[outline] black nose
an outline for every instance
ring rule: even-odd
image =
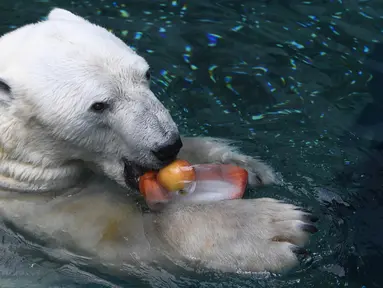
[[[161,161],[166,162],[170,162],[174,160],[177,156],[179,152],[183,145],[181,140],[179,136],[176,140],[171,141],[167,143],[158,149],[154,151],[152,151],[155,156]]]

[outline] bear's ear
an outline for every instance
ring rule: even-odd
[[[47,18],[48,22],[50,20],[59,20],[72,21],[81,22],[85,22],[87,21],[83,18],[74,14],[67,10],[59,8],[55,8],[48,14]]]
[[[0,78],[0,105],[6,106],[10,105],[11,102],[13,98],[11,92],[11,88],[6,82],[6,81]]]

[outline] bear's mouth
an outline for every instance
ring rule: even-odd
[[[145,173],[151,170],[153,170],[153,168],[143,166],[136,163],[128,160],[125,158],[123,158],[124,168],[124,176],[125,182],[127,186],[132,187],[138,190],[139,188],[139,177],[143,175]]]
[[[122,160],[124,164],[124,176],[125,184],[130,187],[134,188],[138,190],[139,188],[139,178],[147,172],[152,171],[157,171],[164,167],[165,166],[170,164],[174,159],[169,159],[160,163],[156,163],[150,166],[148,165],[144,166],[144,165],[137,164],[136,162],[128,160],[127,158],[123,157]]]

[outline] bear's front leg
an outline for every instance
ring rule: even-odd
[[[297,207],[271,198],[261,198],[252,200],[233,200],[202,204],[183,205],[177,204],[170,206],[158,215],[155,222],[162,239],[183,256],[191,260],[213,269],[230,272],[242,271],[257,272],[267,271],[276,273],[283,272],[292,268],[299,263],[297,255],[308,253],[303,247],[307,242],[310,234],[318,231],[312,223],[318,220],[307,212],[302,211]]]
[[[241,167],[247,170],[249,174],[249,184],[255,186],[271,184],[277,182],[277,178],[272,168],[258,159],[240,153],[235,146],[231,145],[232,144],[229,140],[206,137],[182,137],[183,147],[179,154],[179,158],[185,159],[193,164],[214,163],[233,164]]]

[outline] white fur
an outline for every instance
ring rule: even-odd
[[[8,99],[9,108],[1,109],[0,120],[1,129],[0,142],[11,158],[16,158],[20,161],[46,166],[55,166],[79,159],[96,163],[112,178],[123,184],[120,159],[124,157],[148,166],[156,166],[156,160],[150,151],[155,149],[174,134],[178,134],[178,130],[169,113],[150,90],[149,83],[144,77],[149,67],[146,61],[111,33],[64,10],[54,10],[48,17],[48,21],[25,26],[0,38],[0,78],[5,80],[12,88],[12,99]],[[110,103],[111,109],[102,115],[88,111],[92,103],[106,101]],[[2,92],[2,99],[7,97]]]
[[[297,264],[297,258],[290,248],[307,243],[308,234],[303,229],[307,215],[293,206],[269,199],[224,201],[210,204],[172,204],[161,213],[143,215],[135,205],[133,196],[139,193],[125,184],[122,157],[148,168],[157,168],[161,165],[151,152],[179,133],[177,127],[168,112],[151,91],[145,74],[149,67],[146,61],[108,31],[62,9],[53,9],[45,22],[27,25],[0,38],[0,78],[11,87],[11,93],[0,89],[0,209],[2,216],[20,229],[46,242],[46,246],[70,250],[84,256],[79,259],[71,255],[67,261],[96,265],[101,262],[115,272],[124,264],[132,264],[139,260],[148,263],[168,258],[201,261],[209,267],[230,271],[241,269],[253,271],[267,270],[280,272]],[[249,184],[254,185],[276,183],[275,174],[269,166],[254,158],[241,154],[229,141],[221,139],[184,137],[179,157],[194,163],[233,163],[249,170]],[[108,101],[111,108],[100,115],[89,110],[92,103],[100,101]]]

